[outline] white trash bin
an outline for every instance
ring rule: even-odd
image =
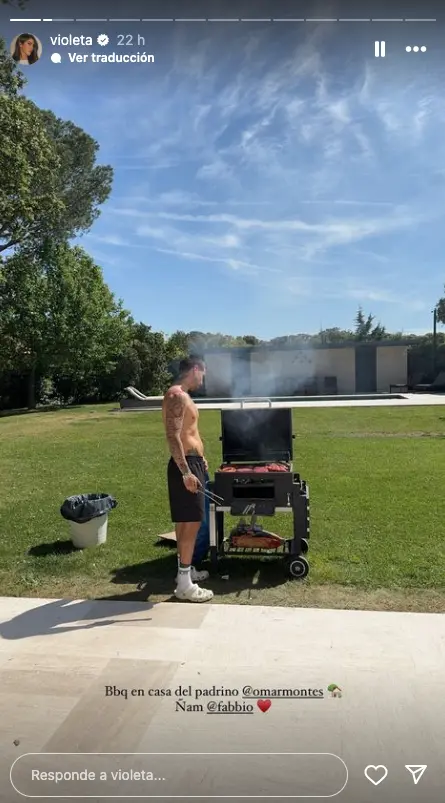
[[[105,543],[107,538],[108,512],[85,523],[81,523],[70,521],[71,539],[74,547],[81,549],[97,546]]]

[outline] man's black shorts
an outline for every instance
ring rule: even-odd
[[[187,490],[184,484],[183,476],[173,459],[169,460],[167,471],[168,489],[172,523],[201,522],[205,520],[205,501],[202,493],[193,493]],[[191,472],[197,477],[201,484],[205,490],[206,476],[205,464],[203,457],[193,456],[189,456],[186,458]]]

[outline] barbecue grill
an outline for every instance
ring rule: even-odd
[[[209,519],[210,541],[210,556],[213,569],[217,569],[219,558],[226,554],[251,555],[266,555],[284,559],[291,577],[301,579],[307,576],[310,567],[305,556],[308,552],[310,531],[309,522],[309,487],[292,468],[293,453],[292,412],[290,408],[270,408],[221,410],[222,464],[216,472],[210,487],[210,512]],[[287,539],[258,525],[258,517],[272,517],[277,513],[291,513],[293,517],[293,538]],[[240,517],[238,524],[226,536],[224,517],[225,513]]]

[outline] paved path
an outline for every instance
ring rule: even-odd
[[[236,753],[232,757],[197,756],[67,756],[27,757],[17,762],[11,776],[23,794],[146,795],[233,795],[235,800],[244,795],[333,795],[345,785],[347,765],[350,780],[336,799],[350,803],[424,801],[442,803],[444,792],[445,699],[443,677],[445,662],[445,619],[444,615],[363,612],[218,605],[197,606],[168,603],[157,604],[0,598],[0,733],[4,778],[14,760],[24,753]],[[59,782],[31,779],[31,770],[79,771],[84,768],[90,772],[106,771],[108,779]],[[110,772],[119,770],[153,771],[161,780],[112,781]],[[365,766],[385,764],[389,774],[380,786],[373,786],[364,776]],[[427,771],[416,787],[405,764],[428,764]],[[5,783],[0,799],[10,802],[23,800]],[[273,756],[269,753],[329,753],[335,756]],[[332,697],[326,687],[333,683],[342,688],[342,698]],[[321,690],[322,696],[302,697],[301,689]],[[262,713],[257,700],[271,700],[270,709]],[[127,696],[106,693],[106,687],[129,691]],[[295,690],[293,697],[274,694],[278,689]],[[227,711],[237,704],[245,713]],[[207,714],[209,702],[218,713]],[[258,757],[246,753],[270,754]]]

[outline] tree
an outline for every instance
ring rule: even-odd
[[[355,326],[355,339],[361,341],[365,341],[368,339],[372,329],[373,320],[373,316],[369,315],[365,318],[363,311],[360,306],[355,319],[356,328]]]
[[[440,298],[438,302],[437,303],[436,308],[437,322],[443,324],[445,324],[445,298]]]
[[[329,328],[320,332],[320,342],[323,344],[328,344],[345,342],[350,341],[354,339],[354,333],[349,330],[343,330],[337,327],[332,327],[334,328]]]
[[[126,352],[129,358],[136,354],[140,367],[138,384],[144,394],[151,395],[162,395],[170,383],[172,378],[169,368],[171,360],[171,352],[168,346],[168,341],[162,333],[153,331],[151,327],[140,322],[132,327],[132,332],[130,353]]]
[[[366,342],[385,339],[387,335],[385,328],[380,323],[373,327],[374,317],[371,313],[366,319],[362,309],[360,306],[355,319],[356,326],[354,336],[355,339],[362,342]]]
[[[99,205],[105,202],[111,191],[113,172],[111,167],[95,165],[99,145],[90,136],[71,122],[61,120],[49,111],[43,111],[30,101],[17,94],[21,85],[14,65],[2,42],[0,46],[0,112],[0,252],[18,246],[27,248],[32,243],[42,243],[46,238],[63,241],[89,230],[99,213]]]
[[[86,382],[101,372],[112,371],[129,340],[130,331],[127,312],[122,309],[122,302],[116,302],[113,295],[103,280],[102,271],[82,249],[65,245],[45,246],[39,254],[31,250],[20,249],[3,262],[0,286],[0,343],[3,343],[3,364],[28,373],[28,407],[35,407],[35,374],[76,377],[77,382]]]
[[[57,174],[61,163],[54,146],[47,135],[40,111],[33,103],[21,97],[12,97],[5,94],[0,96],[0,253],[20,244],[25,247],[42,238],[43,234],[50,236],[55,232],[60,221],[63,207],[57,192]]]
[[[186,332],[178,330],[169,337],[167,343],[167,348],[169,359],[172,362],[178,360],[189,355],[189,343],[190,337]]]
[[[379,322],[372,330],[370,334],[370,339],[373,340],[382,340],[386,338],[387,337],[387,333],[385,327],[383,327]]]
[[[3,261],[0,284],[0,336],[1,362],[3,369],[14,369],[18,372],[22,371],[35,377],[36,363],[36,355],[39,350],[39,341],[41,337],[41,329],[45,322],[44,313],[42,306],[42,289],[35,261],[30,254],[18,252],[15,256]]]
[[[25,78],[19,71],[16,64],[8,52],[7,52],[4,40],[0,38],[0,95],[5,94],[11,97],[16,96],[19,90],[20,90],[25,86],[26,82]]]
[[[116,299],[104,281],[101,269],[82,248],[63,245],[53,249],[47,260],[48,294],[49,305],[53,313],[47,323],[48,342],[47,355],[47,370],[57,369],[58,375],[69,377],[78,395],[98,395],[100,378],[104,379],[112,375],[130,340],[131,332],[131,319],[128,312],[123,309],[122,301]]]
[[[319,341],[319,335],[313,336],[308,334],[302,333],[303,334],[281,336],[274,338],[269,341],[269,344],[280,347],[283,346],[289,346],[301,347],[301,346],[311,342],[315,342]]]
[[[57,176],[57,194],[63,205],[58,228],[59,237],[70,238],[88,231],[100,213],[99,206],[107,200],[111,192],[113,177],[112,166],[96,165],[99,145],[92,137],[71,122],[59,119],[50,111],[41,111],[42,119],[46,132],[54,146],[59,159],[59,166]]]

